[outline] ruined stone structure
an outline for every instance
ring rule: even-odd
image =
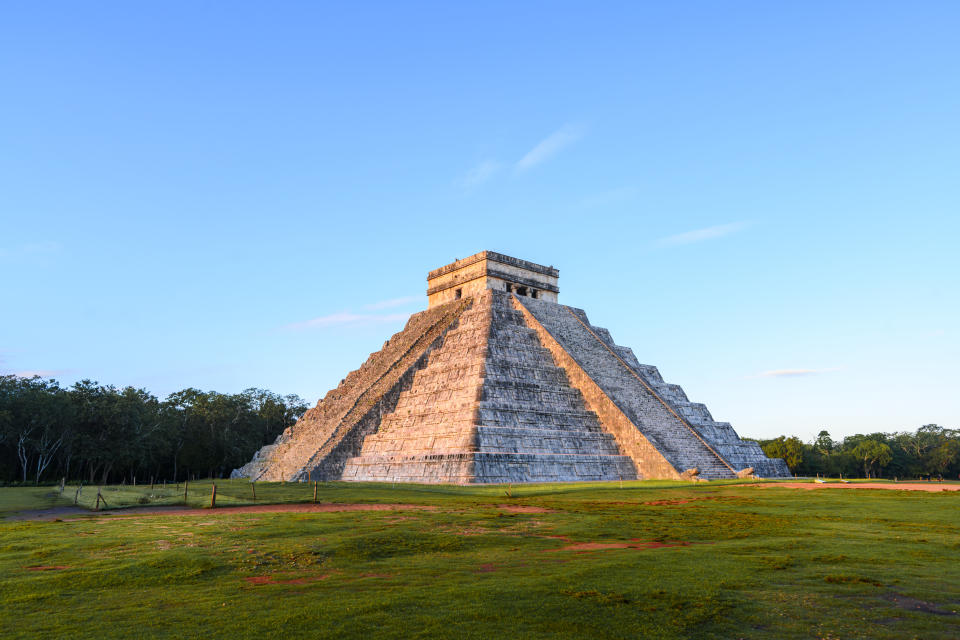
[[[431,272],[428,276],[428,309],[412,316],[406,326],[299,420],[233,475],[258,480],[363,480],[443,483],[480,483],[675,478],[717,479],[753,473],[766,477],[790,475],[783,460],[767,458],[756,443],[740,439],[729,423],[714,421],[705,405],[690,402],[680,386],[664,382],[656,367],[641,364],[630,349],[615,344],[608,330],[592,325],[582,310],[558,304],[558,270],[493,252],[482,252]]]

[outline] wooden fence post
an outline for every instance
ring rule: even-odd
[[[185,481],[184,486],[184,505],[188,504],[187,503],[188,489],[188,481]]]
[[[77,489],[76,493],[75,494],[74,504],[77,505],[78,503],[79,495],[81,494],[82,488],[82,482],[81,482]]]
[[[250,484],[253,496],[253,500],[256,501],[255,481],[251,481],[251,483]]]
[[[211,499],[210,508],[215,508],[216,497],[216,493],[217,489],[215,482],[212,487]]]
[[[314,483],[313,499],[313,503],[317,503],[318,486],[318,482],[316,480]]]

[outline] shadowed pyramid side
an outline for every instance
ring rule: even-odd
[[[686,470],[697,468],[701,477],[708,479],[735,477],[735,471],[672,407],[660,398],[645,380],[624,361],[621,356],[604,341],[588,321],[582,310],[532,299],[517,297],[514,302],[529,313],[528,321],[534,323],[572,359],[570,365],[580,368],[588,379],[583,381],[597,385],[607,399],[597,398],[603,402],[612,402],[616,407],[609,412],[611,424],[607,427],[617,432],[621,448],[629,447],[633,438],[622,426],[613,427],[614,419],[626,417],[642,437],[634,443],[641,448],[633,455],[641,476],[646,478],[675,477]],[[652,455],[647,443],[655,447],[657,455]],[[661,464],[664,458],[670,465]]]

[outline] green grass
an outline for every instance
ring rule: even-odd
[[[0,627],[7,637],[333,637],[365,637],[834,638],[958,638],[960,629],[960,492],[810,491],[736,483],[617,482],[512,486],[474,487],[336,483],[320,484],[319,501],[429,505],[431,510],[239,514],[214,509],[200,516],[124,516],[123,508],[50,522],[0,520]],[[75,488],[68,487],[60,500],[54,487],[0,489],[0,513],[72,503]],[[104,488],[109,507],[183,503],[182,493],[139,487]],[[257,484],[257,502],[310,502],[313,490],[307,484]],[[253,503],[248,482],[217,481],[218,506]],[[209,505],[210,482],[190,483],[189,505]],[[562,549],[582,542],[630,543],[644,548]],[[501,505],[539,506],[550,513],[515,513]],[[80,502],[91,506],[97,488],[84,488]],[[638,545],[638,541],[667,543],[662,547]]]

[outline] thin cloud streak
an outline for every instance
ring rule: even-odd
[[[328,328],[338,326],[351,328],[393,323],[409,318],[409,314],[360,314],[349,312],[341,312],[315,318],[301,322],[289,324],[284,328],[296,330]]]
[[[662,238],[657,242],[661,246],[676,246],[690,244],[727,236],[743,229],[748,225],[742,221],[726,224],[713,226],[686,232]]]
[[[767,378],[798,377],[811,376],[838,371],[838,366],[833,368],[811,369],[782,369],[766,371],[751,377],[756,378]]]
[[[398,307],[410,304],[417,301],[421,300],[421,296],[408,296],[381,301],[363,306],[364,309],[372,311]]]
[[[501,163],[493,160],[486,160],[481,162],[466,173],[459,181],[459,185],[466,190],[471,190],[476,188],[490,180],[502,167]]]
[[[23,259],[33,257],[50,255],[59,252],[62,247],[61,243],[49,241],[45,242],[28,243],[13,247],[0,247],[0,259],[9,260]]]
[[[520,173],[528,170],[540,164],[554,156],[566,147],[581,139],[584,133],[578,128],[568,124],[548,136],[540,142],[518,161],[515,167],[515,172]]]

